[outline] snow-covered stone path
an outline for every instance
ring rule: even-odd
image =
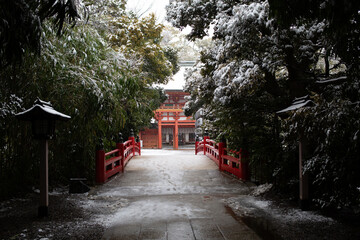
[[[109,182],[94,190],[89,196],[92,200],[93,206],[109,199],[113,200],[114,204],[109,206],[112,210],[111,218],[98,219],[101,221],[107,221],[108,227],[102,239],[260,239],[257,235],[240,220],[234,218],[230,211],[225,206],[226,199],[241,195],[248,194],[250,190],[246,184],[233,178],[224,175],[219,172],[216,164],[206,157],[201,155],[195,156],[193,151],[185,150],[180,151],[168,150],[144,150],[142,156],[133,158],[127,166],[124,174],[120,174]]]

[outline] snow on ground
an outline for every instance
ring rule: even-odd
[[[243,215],[248,216],[260,214],[268,215],[277,220],[277,221],[289,223],[290,222],[326,222],[330,223],[333,222],[333,218],[326,217],[312,211],[303,211],[299,209],[282,207],[278,204],[270,200],[264,200],[258,197],[262,194],[268,191],[272,188],[272,184],[264,184],[255,188],[249,196],[245,195],[231,198],[227,200],[228,205],[235,210],[243,212]]]
[[[119,210],[129,205],[129,200],[124,198],[112,198],[112,196],[106,196],[90,195],[86,198],[85,198],[78,202],[78,206],[84,209],[84,211],[88,212],[92,215],[91,221],[97,224],[99,224],[105,227],[109,227],[112,222],[115,215]]]
[[[67,188],[59,188],[49,192],[49,217],[45,218],[37,218],[37,210],[39,202],[39,194],[35,191],[26,195],[24,199],[17,198],[6,201],[0,202],[0,240],[11,239],[32,239],[36,240],[43,239],[76,239],[91,240],[100,239],[103,233],[105,228],[104,224],[93,220],[93,215],[87,211],[82,205],[83,202],[87,202],[87,194],[69,194]]]
[[[253,216],[257,217],[263,215],[268,215],[273,218],[277,221],[285,223],[294,222],[325,222],[330,223],[334,221],[332,218],[326,217],[312,211],[303,211],[299,209],[289,208],[285,208],[277,206],[274,202],[267,200],[262,200],[258,198],[251,196],[240,196],[238,197],[234,197],[227,200],[228,205],[234,210],[242,212],[244,216]]]
[[[250,195],[255,196],[259,196],[264,193],[268,191],[272,188],[273,185],[271,184],[265,183],[267,184],[263,184],[255,188]]]
[[[178,155],[180,150],[167,149],[142,149],[141,152],[142,156],[147,156],[154,155],[158,156],[171,155],[177,156]],[[188,150],[181,150],[182,151],[181,154],[192,155],[194,155],[194,149],[190,149]]]
[[[271,189],[271,185],[266,184],[258,187],[255,187],[250,195],[241,195],[224,200],[227,206],[231,208],[236,215],[254,230],[270,239],[325,239],[359,239],[359,232],[355,230],[353,226],[342,223],[329,217],[324,216],[317,212],[313,211],[303,211],[286,203],[279,200],[273,199],[270,200],[263,197],[263,193]]]
[[[53,190],[49,192],[49,195],[53,195],[51,196],[58,195],[63,195],[68,193],[68,189],[65,187],[57,187],[59,188],[54,188]]]

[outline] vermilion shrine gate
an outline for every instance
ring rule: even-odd
[[[160,108],[155,111],[155,117],[157,121],[157,129],[147,129],[140,132],[140,137],[143,141],[143,148],[157,148],[161,149],[165,145],[169,146],[173,145],[173,149],[178,149],[180,145],[191,144],[195,144],[195,120],[192,119],[192,117],[185,117],[182,107],[183,108],[186,102],[184,97],[190,94],[180,90],[165,90],[166,95],[167,93],[168,98],[161,106]]]

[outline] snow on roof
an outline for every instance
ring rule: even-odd
[[[292,104],[288,107],[284,109],[277,112],[276,112],[277,114],[282,113],[283,113],[296,110],[300,108],[305,107],[310,105],[314,105],[314,103],[313,101],[308,99],[310,97],[307,95],[299,98],[295,98]]]
[[[347,80],[347,76],[343,76],[341,77],[329,79],[324,79],[317,81],[316,82],[316,83],[321,84],[325,84],[340,83],[343,81]]]
[[[71,117],[67,115],[57,111],[53,108],[50,102],[46,102],[39,99],[37,99],[34,104],[31,108],[19,113],[14,116],[18,117],[21,120],[31,121],[33,119],[37,117],[50,118],[58,120],[66,120],[71,118]]]

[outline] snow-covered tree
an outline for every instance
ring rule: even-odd
[[[205,38],[201,39],[197,39],[193,41],[188,40],[185,33],[174,27],[170,26],[165,26],[164,30],[162,33],[163,36],[162,43],[165,46],[170,46],[178,51],[179,61],[195,61],[199,59],[201,51],[208,48],[212,45],[212,41],[210,37]]]
[[[359,121],[360,79],[359,49],[360,41],[359,35],[360,23],[360,2],[355,0],[335,1],[312,0],[308,1],[293,1],[289,2],[274,0],[269,0],[271,13],[275,18],[280,27],[284,27],[314,21],[320,21],[325,23],[324,31],[324,37],[321,42],[324,47],[321,52],[321,60],[324,71],[315,72],[315,77],[319,80],[313,94],[317,104],[314,108],[295,113],[289,120],[289,128],[292,134],[302,125],[309,142],[309,151],[306,169],[311,175],[314,182],[313,187],[313,198],[321,207],[331,207],[348,206],[352,204],[358,204],[360,200],[359,193],[360,179],[357,174],[360,170],[359,147],[359,133],[360,125]]]
[[[167,8],[169,21],[175,26],[181,28],[192,26],[192,32],[187,36],[191,39],[201,38],[206,35],[210,25],[214,25],[214,46],[203,53],[197,68],[189,72],[187,79],[187,89],[191,94],[190,100],[186,107],[186,113],[191,114],[201,107],[206,109],[214,129],[220,130],[228,139],[231,146],[247,148],[251,153],[252,164],[263,161],[263,169],[269,180],[288,185],[290,179],[296,180],[296,140],[300,131],[307,126],[312,126],[309,121],[318,122],[317,129],[321,132],[333,131],[340,132],[339,125],[331,125],[334,121],[335,112],[345,105],[357,107],[359,99],[359,86],[356,78],[349,79],[343,88],[335,89],[321,87],[318,83],[325,79],[346,79],[347,71],[351,66],[333,51],[329,51],[331,44],[326,34],[329,29],[329,22],[323,18],[298,18],[288,24],[279,24],[278,19],[272,17],[268,1],[246,0],[235,0],[199,1],[173,1]],[[318,105],[310,111],[300,110],[292,114],[291,121],[281,123],[275,112],[290,105],[293,98],[308,95]],[[333,175],[323,172],[318,168],[308,168],[318,188],[314,198],[333,205],[345,203],[338,197],[330,203],[329,198],[323,196],[329,189],[323,188],[325,182],[333,178]],[[354,111],[345,111],[350,125],[342,132],[341,136],[352,140],[346,152],[355,154],[353,145],[358,147],[357,132],[359,125]],[[322,166],[338,160],[335,153],[326,148],[314,148],[307,158],[315,165]],[[311,147],[329,143],[333,148],[337,145],[336,141],[316,137],[308,128],[305,133]],[[353,176],[354,184],[349,188],[343,186],[351,180],[338,181],[332,185],[338,189],[342,187],[353,192],[360,183]],[[341,169],[344,174],[350,167],[359,168],[357,161],[344,157],[341,162],[348,167]],[[320,118],[318,113],[329,112]],[[339,98],[333,100],[329,96]],[[312,156],[318,156],[316,161]],[[320,181],[325,176],[326,181]],[[332,110],[327,106],[334,106]],[[287,138],[283,140],[284,133]]]

